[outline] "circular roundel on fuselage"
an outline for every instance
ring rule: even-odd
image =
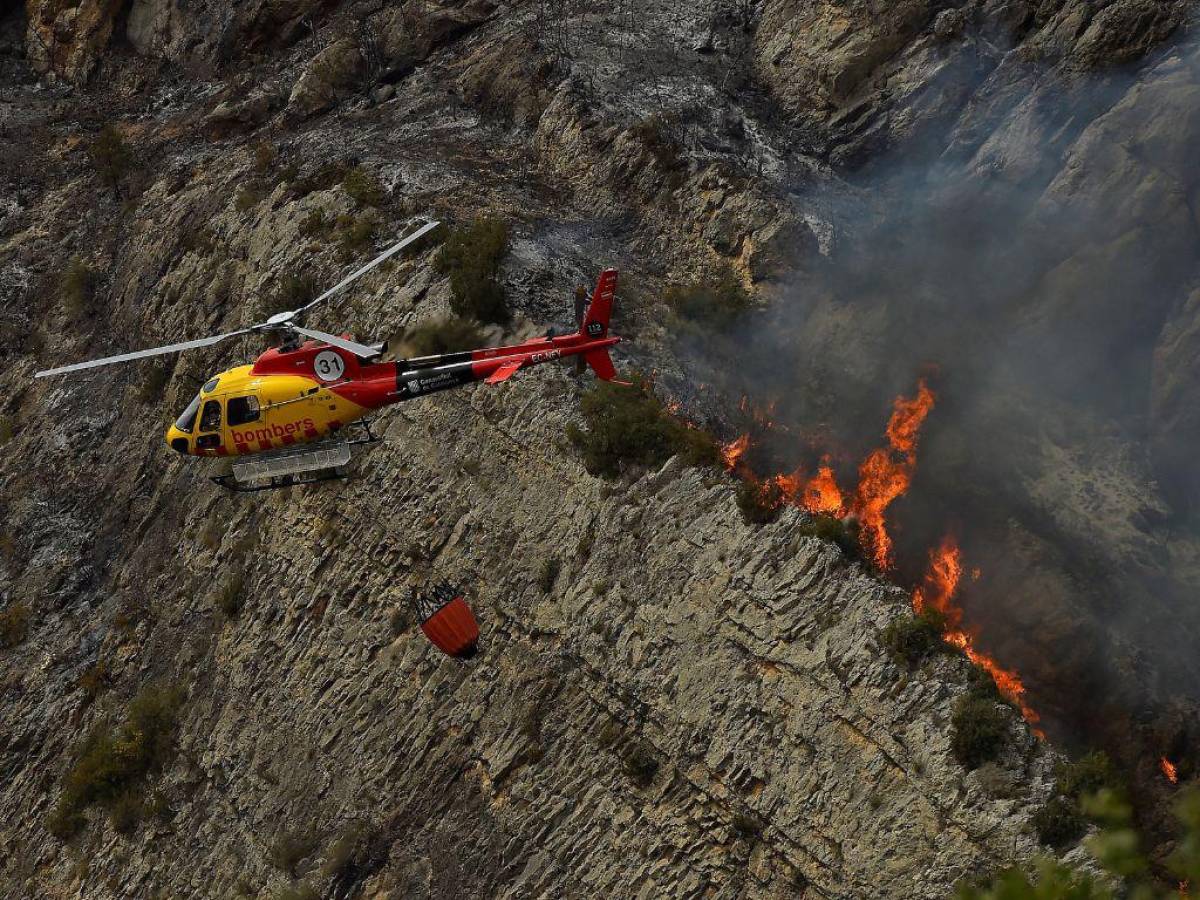
[[[345,362],[339,354],[331,350],[325,350],[316,355],[313,362],[314,370],[319,379],[323,381],[334,381],[342,377],[345,371]]]

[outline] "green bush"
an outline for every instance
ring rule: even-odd
[[[88,668],[77,681],[77,685],[84,695],[87,702],[91,703],[109,686],[111,678],[109,664],[104,660],[100,660]]]
[[[883,641],[893,658],[913,669],[931,655],[950,650],[942,639],[945,626],[944,616],[933,610],[927,610],[922,613],[893,620],[886,628],[883,635]]]
[[[17,646],[25,640],[29,632],[30,613],[28,605],[23,601],[15,601],[0,614],[0,648],[9,649]]]
[[[456,316],[450,316],[421,323],[406,331],[401,340],[401,344],[414,356],[435,355],[482,347],[485,337],[476,324],[469,320]]]
[[[319,293],[320,287],[315,278],[310,275],[300,275],[288,273],[282,276],[277,283],[275,289],[269,296],[269,300],[264,306],[264,314],[294,310],[312,301]]]
[[[1006,742],[1009,720],[1002,707],[995,702],[969,693],[959,699],[954,710],[951,723],[952,727],[951,750],[956,760],[967,769],[971,770],[998,757]]]
[[[90,303],[94,296],[97,277],[95,273],[79,256],[72,258],[60,281],[60,294],[67,313],[73,318],[80,318],[89,311]]]
[[[566,436],[583,453],[585,466],[592,475],[615,477],[627,466],[658,467],[675,455],[680,455],[685,464],[692,466],[716,466],[720,464],[719,448],[711,435],[697,428],[690,428],[669,413],[647,383],[636,377],[634,386],[624,386],[600,381],[582,397],[581,408],[587,427],[586,431],[572,424],[567,426]]]
[[[255,183],[247,183],[241,188],[235,198],[235,207],[238,212],[246,212],[258,206],[266,196],[265,190],[259,185]]]
[[[317,890],[306,882],[301,882],[295,885],[281,887],[271,894],[271,900],[319,900],[320,896]]]
[[[1031,822],[1041,843],[1060,851],[1076,843],[1086,830],[1086,821],[1075,802],[1068,797],[1054,796],[1033,815]]]
[[[0,415],[0,446],[2,446],[12,439],[14,433],[14,429],[12,417],[7,415]]]
[[[311,831],[300,829],[298,830],[284,830],[276,837],[268,851],[268,862],[277,869],[295,878],[299,863],[312,854],[318,842],[316,837]]]
[[[504,323],[510,319],[503,288],[498,279],[500,265],[508,250],[509,231],[507,225],[496,219],[480,217],[467,227],[451,229],[435,260],[436,270],[450,277],[451,307],[455,314],[476,319],[483,322]]]
[[[244,591],[244,576],[239,572],[234,572],[226,579],[216,592],[214,599],[214,605],[222,613],[226,619],[234,619],[239,615],[242,608]]]
[[[737,488],[735,500],[746,524],[766,524],[776,519],[782,507],[782,493],[779,487],[774,481],[760,482],[748,479],[742,481]]]
[[[343,189],[348,196],[360,207],[368,206],[377,207],[381,205],[385,198],[385,191],[377,178],[359,165],[347,171],[342,183]]]
[[[1075,761],[1060,763],[1057,768],[1057,792],[1063,796],[1077,800],[1087,795],[1094,794],[1105,788],[1119,792],[1124,789],[1123,781],[1107,754],[1102,751],[1095,751],[1084,756]]]
[[[301,222],[299,228],[300,234],[305,237],[327,239],[333,234],[334,223],[321,208],[315,208],[309,212]]]
[[[837,545],[845,556],[856,559],[860,554],[861,546],[859,541],[857,525],[829,514],[816,514],[798,528],[799,533],[817,538]]]
[[[273,168],[278,157],[278,151],[272,143],[262,139],[255,147],[253,152],[254,166],[255,171],[261,174],[266,174]]]
[[[639,743],[626,750],[622,755],[622,766],[626,775],[636,786],[644,788],[652,784],[658,772],[660,765],[653,753],[648,747]]]
[[[669,288],[665,295],[666,302],[674,313],[683,320],[717,329],[729,326],[752,306],[751,298],[739,281],[732,274],[714,283],[695,283],[690,285]]]
[[[561,564],[557,557],[547,557],[543,562],[539,571],[537,583],[540,589],[543,593],[550,593],[554,586],[561,570]]]
[[[342,256],[347,259],[359,255],[372,246],[373,242],[378,230],[379,223],[376,217],[367,213],[359,216],[347,215],[339,216],[337,222],[337,239]]]
[[[164,768],[174,754],[174,741],[183,694],[179,689],[149,685],[141,690],[129,706],[125,721],[118,729],[103,721],[91,730],[77,749],[74,762],[64,777],[62,796],[48,826],[54,834],[71,836],[83,824],[79,814],[89,805],[100,804],[119,817],[113,821],[125,822],[130,810],[113,811],[130,803],[128,796],[138,796],[146,777]]]
[[[165,363],[159,362],[147,362],[142,365],[142,376],[138,384],[136,395],[139,402],[144,405],[154,405],[161,402],[165,388],[170,378],[170,373]]]
[[[140,823],[144,812],[144,805],[140,793],[132,789],[128,789],[116,797],[109,808],[110,823],[116,832],[127,836],[132,834]]]
[[[132,168],[134,161],[134,154],[121,133],[114,125],[110,124],[103,127],[88,148],[88,154],[100,178],[107,184],[115,189],[125,174]]]

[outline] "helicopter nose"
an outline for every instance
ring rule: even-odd
[[[172,425],[167,429],[165,437],[167,443],[170,448],[182,454],[188,454],[188,439],[182,432]]]

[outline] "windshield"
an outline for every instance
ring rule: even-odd
[[[178,430],[187,433],[192,433],[200,403],[200,396],[198,395],[192,401],[176,421],[175,426]]]

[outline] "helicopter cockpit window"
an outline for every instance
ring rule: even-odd
[[[257,398],[253,396],[237,397],[229,399],[227,407],[228,422],[230,426],[242,425],[259,419],[259,404]]]
[[[219,430],[221,426],[221,403],[217,400],[209,400],[205,402],[200,422],[200,431],[205,432],[210,432]]]
[[[210,393],[215,390],[219,382],[219,378],[213,378],[204,384],[202,388],[202,393]]]
[[[194,427],[200,403],[200,397],[198,396],[192,400],[184,411],[176,421],[175,426],[179,431],[191,434]]]

